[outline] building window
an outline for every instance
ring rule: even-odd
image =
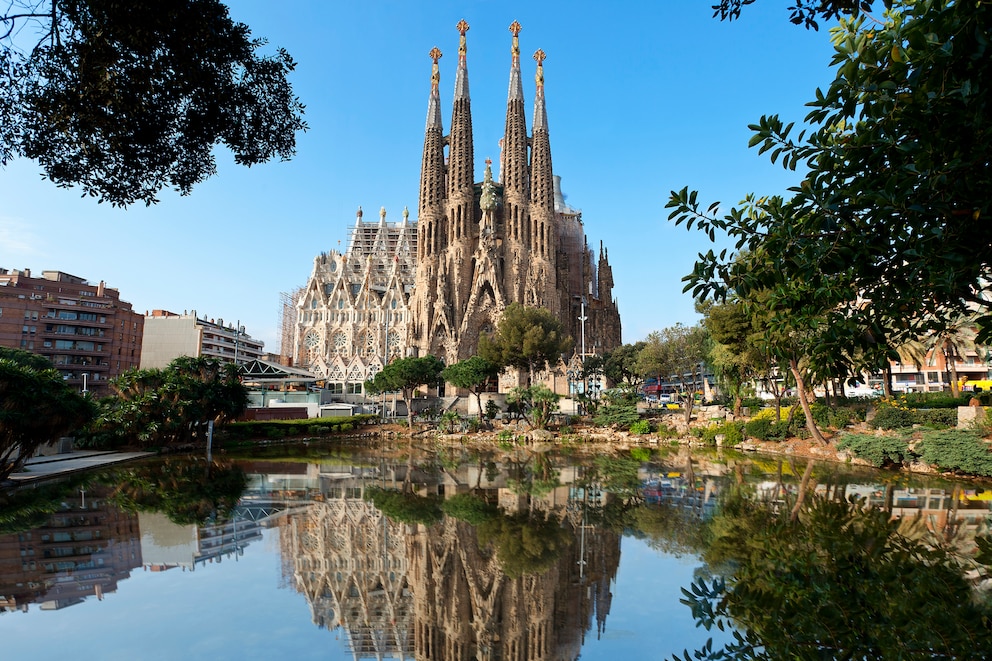
[[[347,384],[347,394],[362,394],[362,382],[353,382]]]

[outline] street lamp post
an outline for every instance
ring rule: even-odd
[[[83,371],[82,375],[83,383],[83,387],[81,392],[84,394],[88,393],[88,389],[87,385],[88,373]]]

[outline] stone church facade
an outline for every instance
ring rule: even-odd
[[[345,394],[360,394],[361,384],[395,356],[435,355],[449,365],[475,355],[480,334],[492,332],[510,303],[546,308],[559,318],[580,353],[583,339],[587,354],[607,352],[621,345],[621,323],[612,291],[614,283],[606,249],[600,244],[598,252],[588,246],[581,212],[566,203],[553,168],[544,89],[544,51],[537,50],[532,132],[528,136],[520,62],[519,23],[513,22],[509,94],[497,177],[488,158],[482,182],[476,182],[467,63],[467,22],[458,23],[460,38],[450,131],[445,135],[440,110],[440,49],[430,51],[433,62],[421,172],[417,223],[410,223],[406,210],[401,223],[386,223],[384,210],[378,223],[364,223],[360,210],[347,253],[322,253],[315,260],[311,277],[297,298],[293,361],[325,379],[329,387]]]
[[[583,311],[587,353],[608,351],[621,345],[620,313],[612,296],[613,278],[606,251],[601,247],[597,258],[587,246],[580,212],[565,204],[558,179],[553,173],[548,120],[544,91],[544,51],[537,50],[532,132],[528,135],[520,64],[519,23],[513,22],[509,88],[498,178],[493,179],[492,164],[487,160],[483,182],[476,182],[467,60],[467,22],[458,23],[460,37],[450,132],[445,136],[440,110],[440,50],[431,50],[433,66],[422,162],[418,216],[418,256],[408,341],[416,353],[436,355],[449,364],[475,355],[480,334],[493,331],[506,307],[512,303],[546,308],[561,320],[579,350]]]
[[[299,292],[296,304],[296,328],[294,346],[294,364],[305,367],[325,381],[326,387],[336,394],[361,395],[364,381],[371,378],[390,360],[404,355],[410,315],[409,302],[416,270],[417,238],[415,223],[411,223],[406,208],[401,222],[387,223],[385,209],[380,210],[379,222],[365,222],[360,208],[346,252],[322,253],[316,257],[307,285]]]

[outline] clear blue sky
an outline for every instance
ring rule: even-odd
[[[235,165],[229,152],[218,151],[218,173],[185,197],[164,191],[157,206],[117,209],[44,182],[35,163],[21,159],[0,170],[0,267],[64,271],[117,288],[136,310],[188,310],[242,324],[271,351],[278,352],[279,293],[306,284],[315,254],[347,246],[347,232],[360,205],[372,220],[384,205],[390,220],[399,220],[404,205],[416,216],[420,161],[430,82],[430,48],[440,47],[442,116],[448,129],[458,42],[457,21],[468,20],[468,60],[478,181],[487,156],[496,160],[504,122],[510,58],[510,22],[519,21],[526,104],[533,104],[534,50],[546,51],[545,79],[553,162],[569,204],[582,210],[591,246],[604,242],[612,262],[625,342],[641,341],[650,331],[697,320],[690,296],[682,294],[681,278],[691,270],[696,253],[709,247],[703,235],[670,225],[664,208],[671,189],[698,188],[702,200],[734,204],[750,192],[779,193],[799,179],[748,148],[748,124],[773,112],[799,122],[806,114],[805,103],[830,81],[828,25],[813,33],[789,24],[785,0],[757,2],[738,23],[722,23],[712,17],[711,0],[625,3],[622,10],[599,2],[434,1],[344,2],[232,0],[231,17],[250,26],[254,35],[288,50],[299,63],[291,80],[307,109],[308,132],[299,136],[295,160],[246,168]]]

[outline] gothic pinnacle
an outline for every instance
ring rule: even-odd
[[[467,45],[466,34],[469,29],[469,25],[463,18],[456,26],[460,34],[459,45],[459,58],[456,76],[455,99],[469,98],[468,80],[467,71]]]
[[[535,76],[535,81],[536,85],[534,115],[533,128],[536,130],[540,128],[547,129],[547,119],[546,110],[544,102],[544,76],[543,63],[547,56],[543,49],[539,49],[534,53],[533,57],[537,63],[537,70]]]
[[[442,56],[442,52],[436,46],[428,53],[432,60],[431,90],[429,100],[429,105],[426,124],[428,129],[432,127],[442,127],[439,94],[439,84],[440,80],[439,65],[439,60]]]

